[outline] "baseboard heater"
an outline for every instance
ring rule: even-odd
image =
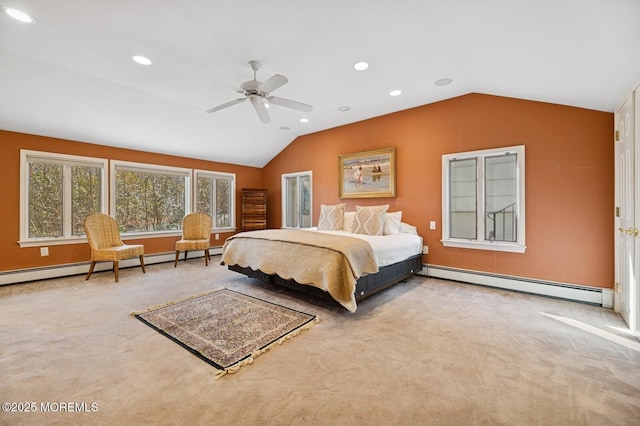
[[[460,269],[429,264],[424,265],[419,275],[445,279],[533,294],[598,305],[612,309],[614,301],[614,293],[612,289],[577,285],[517,277]],[[83,274],[87,273],[90,261],[78,263],[0,272],[0,285],[4,285]],[[145,265],[168,262],[173,262],[175,258],[175,252],[145,255]],[[120,262],[120,268],[139,267],[138,258],[125,260]],[[95,272],[112,270],[111,262],[100,262],[96,265]],[[213,247],[209,250],[211,255],[218,255],[222,253],[222,247]],[[202,257],[202,252],[190,252],[188,258]]]
[[[453,280],[468,283],[511,290],[531,294],[541,295],[561,299],[597,305],[609,308],[613,308],[614,293],[612,289],[555,282],[518,277],[481,272],[427,264],[421,274],[431,277]]]
[[[14,284],[32,281],[62,277],[83,274],[87,274],[89,267],[90,261],[77,263],[42,267],[0,272],[0,285]],[[144,258],[145,265],[155,264],[175,261],[175,252],[168,252],[145,255]],[[136,256],[135,258],[120,261],[119,265],[119,269],[131,267],[139,268],[139,261]],[[106,262],[98,262],[95,267],[94,272],[107,271],[112,270],[112,262],[104,261]],[[188,259],[203,257],[203,251],[190,251],[188,254]],[[210,247],[210,255],[217,255],[222,254],[222,247]],[[181,262],[184,258],[184,252],[180,252],[180,258]]]

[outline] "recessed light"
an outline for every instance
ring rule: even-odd
[[[337,110],[344,112],[351,110],[349,106],[341,106],[337,108],[339,109]]]
[[[11,8],[7,8],[6,7],[5,12],[14,19],[25,23],[30,23],[33,21],[33,17],[28,14],[27,13],[17,9]]]
[[[453,80],[450,78],[444,78],[437,80],[434,84],[437,86],[445,86],[451,83],[452,83]]]
[[[282,126],[281,125],[280,130],[285,131],[290,130],[290,127],[286,126]]]
[[[132,57],[132,59],[137,63],[143,65],[151,65],[152,63],[152,61],[148,58],[144,56],[137,55]]]
[[[401,90],[393,90],[389,92],[389,95],[392,96],[398,96],[403,93],[402,92]]]
[[[366,70],[369,66],[369,64],[367,62],[362,61],[355,63],[354,66],[353,66],[355,70],[361,71]]]
[[[309,121],[309,119],[307,118],[301,118],[299,121],[302,123],[308,123]]]

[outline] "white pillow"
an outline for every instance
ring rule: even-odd
[[[318,230],[342,230],[344,225],[344,211],[346,203],[335,205],[327,205],[321,204],[320,217],[318,223]]]
[[[416,227],[405,223],[401,221],[400,226],[400,233],[405,233],[409,234],[418,235]]]
[[[383,231],[386,213],[389,205],[384,205],[380,206],[370,206],[366,207],[360,206],[356,206],[355,219],[353,233],[369,235],[383,235]]]
[[[384,226],[383,231],[383,235],[391,235],[400,233],[400,226],[402,215],[402,211],[397,211],[395,212],[387,212],[386,214]]]
[[[345,212],[344,215],[344,219],[343,230],[349,232],[353,232],[354,225],[355,219],[355,211],[351,212]]]

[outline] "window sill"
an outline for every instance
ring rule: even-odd
[[[216,228],[212,229],[211,233],[213,234],[220,233],[230,233],[238,231],[236,227],[226,227],[224,228]]]
[[[86,237],[77,237],[67,238],[62,237],[58,238],[45,238],[29,240],[22,240],[17,242],[21,248],[31,247],[52,246],[61,245],[80,244],[88,242]],[[128,239],[129,240],[151,238],[156,238],[182,236],[181,230],[177,231],[152,232],[138,233],[125,233],[121,234],[121,238],[126,245]]]
[[[467,240],[441,240],[443,246],[448,247],[462,248],[484,250],[518,253],[524,253],[526,249],[526,246],[512,243],[492,242],[466,241]]]
[[[62,245],[87,243],[87,239],[85,237],[69,238],[44,238],[35,240],[24,240],[18,241],[20,248],[34,247],[51,246]]]
[[[67,238],[62,237],[58,238],[45,238],[29,240],[22,240],[17,242],[21,248],[34,247],[65,245],[87,243],[87,237],[77,237]],[[128,240],[132,240],[152,238],[175,237],[182,237],[182,230],[173,230],[171,231],[151,232],[125,233],[121,234],[122,241],[126,244]],[[235,232],[237,228],[222,228],[220,229],[212,229],[211,234],[229,232]]]

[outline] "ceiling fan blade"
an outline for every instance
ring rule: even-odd
[[[264,103],[263,102],[262,98],[256,95],[251,95],[249,98],[255,109],[261,122],[265,124],[270,122],[270,117]]]
[[[247,98],[239,98],[234,100],[215,107],[210,109],[205,112],[209,113],[212,113],[231,106],[244,102]]]
[[[284,75],[276,74],[270,78],[262,83],[258,86],[258,90],[264,93],[269,93],[274,90],[282,86],[288,82],[288,80]]]
[[[309,105],[302,103],[282,98],[274,96],[268,97],[269,102],[278,105],[299,110],[305,112],[309,112],[313,111],[313,107]]]

